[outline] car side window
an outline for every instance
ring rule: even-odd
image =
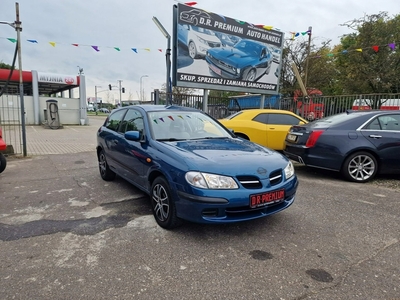
[[[386,130],[400,131],[400,115],[388,115],[380,117],[379,118],[380,120],[383,124],[383,129]],[[381,119],[381,118],[386,118],[382,120]]]
[[[253,118],[253,121],[259,122],[260,123],[267,124],[268,118],[268,114],[266,113],[261,113],[259,114]]]
[[[125,113],[126,113],[126,109],[122,110],[119,110],[110,115],[109,116],[105,124],[105,127],[111,130],[116,131],[117,131],[120,124]]]
[[[376,118],[373,120],[368,124],[364,127],[364,129],[375,130],[380,130],[382,129],[380,120],[378,119],[380,118]]]
[[[268,124],[283,125],[298,125],[300,122],[300,120],[294,116],[285,114],[278,114],[270,113],[268,117]]]
[[[119,132],[124,133],[128,131],[138,131],[143,132],[144,126],[143,117],[140,112],[134,109],[129,109],[125,115],[123,120],[119,129]]]

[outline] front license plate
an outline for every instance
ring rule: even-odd
[[[258,194],[250,195],[250,207],[253,208],[261,207],[272,203],[281,201],[285,198],[285,194],[284,189],[280,189],[282,190],[279,190],[263,193]]]
[[[297,137],[297,136],[292,134],[288,134],[287,136],[287,140],[294,142],[296,141]]]
[[[209,66],[212,71],[219,75],[221,75],[221,70],[213,65],[211,63]]]

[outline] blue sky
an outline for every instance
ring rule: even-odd
[[[83,69],[87,84],[87,96],[94,96],[94,85],[101,86],[98,90],[107,90],[108,84],[117,85],[117,80],[122,80],[122,85],[126,90],[121,99],[138,99],[140,92],[140,80],[147,99],[150,100],[150,92],[164,84],[166,75],[165,52],[167,41],[151,19],[155,15],[172,36],[172,7],[179,2],[168,0],[99,0],[95,1],[81,0],[18,0],[23,30],[21,34],[22,66],[24,70],[36,70],[40,72],[73,75],[78,74],[78,65]],[[384,10],[391,15],[398,14],[398,1],[381,0],[378,6],[376,1],[342,0],[333,1],[315,0],[292,1],[288,0],[274,1],[200,0],[195,7],[251,23],[273,26],[284,32],[287,38],[291,32],[305,32],[311,25],[313,29],[312,37],[315,43],[332,40],[331,45],[338,43],[340,36],[350,32],[349,28],[339,25],[348,21],[361,18],[366,14],[376,14]],[[15,30],[9,26],[0,24],[0,62],[11,64],[15,45],[6,38],[16,38]],[[14,22],[16,17],[15,12],[15,1],[0,0],[0,21]],[[116,94],[105,92],[98,97],[118,97]],[[92,45],[100,47],[98,52],[93,49]],[[38,43],[27,42],[35,39]],[[136,54],[131,48],[138,49]],[[75,42],[79,47],[72,46]],[[50,42],[55,43],[53,48]],[[120,48],[118,52],[114,47]]]

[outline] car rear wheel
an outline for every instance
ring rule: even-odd
[[[174,202],[171,196],[169,185],[165,178],[160,176],[154,180],[151,190],[151,203],[154,217],[158,225],[166,229],[171,229],[179,226],[183,222],[176,216],[176,210]]]
[[[190,57],[194,59],[197,58],[198,54],[197,56],[197,50],[195,45],[194,42],[190,42],[188,46],[189,53]]]
[[[116,175],[115,172],[114,172],[110,169],[106,159],[106,154],[105,156],[104,150],[101,150],[98,157],[99,164],[99,168],[100,174],[103,180],[107,181],[111,181],[115,179]]]
[[[373,179],[377,173],[378,169],[378,164],[376,158],[371,154],[367,152],[356,152],[351,155],[346,159],[342,168],[342,172],[344,176],[347,180],[355,182],[362,183],[369,181]]]

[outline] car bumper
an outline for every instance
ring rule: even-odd
[[[208,64],[210,74],[214,76],[230,79],[237,79],[237,80],[241,79],[242,75],[243,74],[240,74],[228,72],[222,69],[215,64],[206,56],[205,58]]]
[[[229,191],[217,191],[216,195],[224,193],[224,197],[218,196],[198,196],[186,193],[181,191],[177,191],[177,200],[175,203],[178,217],[188,221],[199,223],[230,223],[255,219],[268,216],[279,212],[289,207],[294,202],[296,192],[298,185],[298,178],[295,176],[275,189],[285,189],[285,197],[282,201],[257,208],[250,208],[250,195],[259,193],[259,190],[242,189]]]
[[[303,146],[293,146],[286,144],[283,154],[290,159],[297,162],[310,167],[314,167],[319,168],[336,171],[340,171],[343,159],[341,155],[336,154],[327,152],[326,150],[322,151],[320,150],[318,151],[313,148],[307,148]]]

